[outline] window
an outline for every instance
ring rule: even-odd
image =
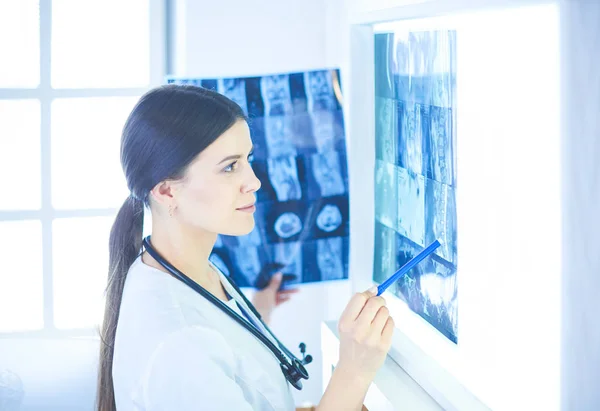
[[[111,0],[90,3],[77,0],[5,0],[0,3],[0,53],[4,60],[0,67],[0,173],[4,176],[0,198],[0,258],[3,262],[0,272],[0,312],[11,315],[0,315],[0,334],[68,335],[93,333],[101,322],[108,265],[108,236],[115,215],[128,193],[119,160],[120,133],[127,116],[140,96],[149,89],[163,83],[165,62],[164,2],[159,0]]]

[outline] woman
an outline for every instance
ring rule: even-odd
[[[174,276],[146,251],[142,253],[142,227],[144,207],[149,207],[152,217],[151,248],[195,283],[238,312],[243,304],[224,276],[208,260],[218,234],[239,236],[250,233],[254,227],[255,193],[261,186],[248,161],[253,146],[243,111],[237,104],[215,92],[192,86],[167,85],[150,91],[142,97],[128,118],[122,134],[121,162],[131,194],[119,211],[111,231],[109,274],[99,373],[98,411],[159,410],[208,410],[212,411],[293,410],[294,406],[289,386],[275,357],[258,338],[197,292]],[[318,406],[319,411],[360,409],[367,389],[390,347],[394,324],[385,306],[385,301],[371,290],[353,296],[340,319],[339,328],[341,334],[339,363]]]

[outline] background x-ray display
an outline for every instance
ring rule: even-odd
[[[456,269],[457,256],[456,233],[456,162],[455,157],[456,91],[456,36],[455,31],[401,32],[375,34],[375,110],[376,122],[375,211],[375,242],[374,281],[380,283],[437,238],[442,244],[431,258],[426,259],[390,288],[394,294],[405,301],[412,310],[426,320],[453,342],[457,342],[457,292]]]
[[[280,264],[282,272],[292,274],[294,278],[287,284],[335,280],[348,278],[349,220],[347,163],[344,125],[341,103],[341,92],[338,69],[239,78],[211,79],[181,78],[169,78],[168,83],[190,84],[216,90],[237,102],[248,116],[254,147],[252,166],[263,187],[257,192],[256,227],[249,235],[239,237],[219,236],[210,260],[234,279],[239,286],[255,286],[260,279],[276,271],[268,268]]]

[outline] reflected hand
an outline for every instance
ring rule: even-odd
[[[264,322],[268,325],[270,322],[272,311],[278,306],[289,300],[291,296],[299,291],[298,289],[283,290],[279,290],[283,276],[280,272],[272,276],[268,286],[262,290],[256,291],[252,299],[252,303],[261,316]]]

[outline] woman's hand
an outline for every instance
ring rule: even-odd
[[[298,289],[283,290],[279,290],[282,279],[282,273],[276,273],[271,279],[268,286],[262,290],[256,291],[252,299],[252,303],[261,316],[263,321],[268,325],[271,319],[271,315],[274,309],[278,306],[289,300],[293,294],[297,293]]]
[[[381,367],[390,348],[394,329],[394,322],[390,315],[384,298],[376,296],[376,288],[374,287],[368,291],[354,295],[343,312],[339,321],[338,328],[340,335],[340,356],[337,368],[366,382],[371,382],[379,368]]]

